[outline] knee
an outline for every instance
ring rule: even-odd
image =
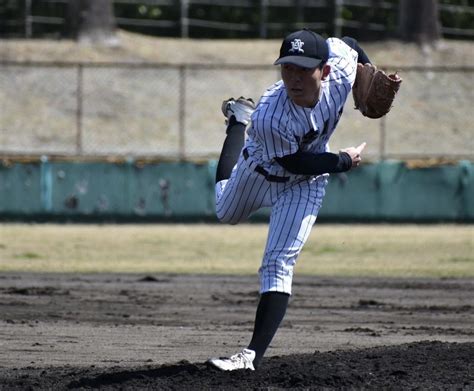
[[[216,215],[219,222],[224,224],[235,225],[238,223],[238,220],[234,218],[233,217],[233,216],[227,213],[222,213],[216,212]]]

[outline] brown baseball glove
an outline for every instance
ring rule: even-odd
[[[355,109],[357,109],[365,116],[371,118],[380,118],[389,112],[392,106],[395,96],[399,89],[402,79],[396,73],[387,75],[384,71],[377,69],[374,65],[368,64],[363,65],[358,63],[356,79],[353,88],[353,96],[355,104]]]

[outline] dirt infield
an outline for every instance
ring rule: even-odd
[[[255,372],[221,373],[206,366],[205,361],[211,356],[232,354],[244,346],[250,337],[257,300],[257,281],[255,276],[140,275],[4,274],[0,276],[0,389],[79,389],[89,388],[112,389],[322,389],[474,389],[474,279],[388,279],[296,277],[287,315],[269,350],[261,368]]]

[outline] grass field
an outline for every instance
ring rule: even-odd
[[[106,225],[0,224],[0,272],[68,272],[87,273],[110,272],[143,273],[210,273],[251,274],[256,273],[260,263],[266,238],[267,226],[263,224],[247,224],[232,226],[206,224],[186,225]],[[444,277],[474,277],[474,227],[470,225],[328,225],[322,224],[315,227],[298,261],[296,269],[297,274],[351,276]]]

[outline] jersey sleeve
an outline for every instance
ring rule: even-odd
[[[327,63],[331,66],[330,81],[342,84],[347,84],[351,86],[353,85],[356,77],[357,69],[357,63],[358,55],[356,51],[354,50],[342,40],[337,38],[329,38],[327,41],[329,49],[329,58]]]

